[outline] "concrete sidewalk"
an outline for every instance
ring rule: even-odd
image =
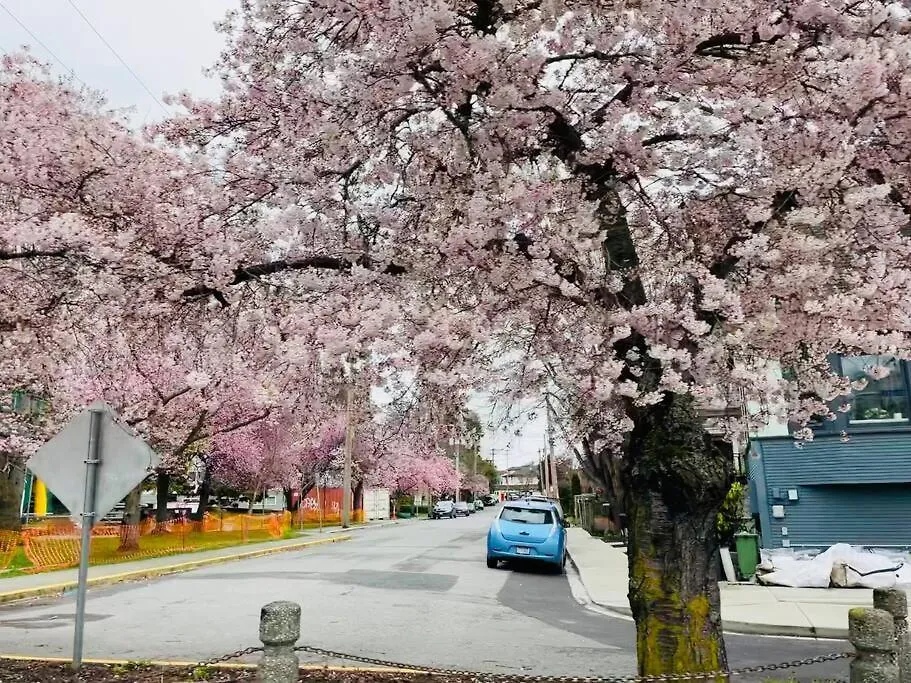
[[[265,556],[277,553],[301,550],[316,546],[350,540],[350,532],[388,526],[397,523],[387,521],[360,525],[346,529],[339,527],[324,529],[322,534],[315,531],[295,538],[231,546],[212,550],[168,555],[121,563],[89,567],[88,582],[90,586],[107,585],[128,581],[140,580],[193,570],[202,567],[238,560]],[[76,588],[78,571],[76,567],[63,570],[31,574],[0,579],[0,604],[13,601],[61,594]]]
[[[845,639],[848,635],[848,612],[851,607],[873,606],[872,589],[808,589],[761,586],[757,584],[729,584],[723,581],[720,585],[721,593],[721,612],[725,630],[736,633]],[[573,527],[568,530],[568,551],[591,601],[606,609],[627,616],[631,614],[628,599],[628,573],[627,556],[624,549],[590,536],[584,529]]]

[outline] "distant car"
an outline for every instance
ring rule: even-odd
[[[474,508],[476,511],[480,511],[484,510],[485,506],[484,502],[480,499],[476,499],[474,502]]]
[[[492,494],[485,497],[484,501],[487,506],[494,506],[498,504],[499,500],[498,496]]]
[[[564,522],[551,502],[544,502],[524,500],[506,504],[492,523],[487,535],[487,567],[496,569],[500,560],[527,560],[548,564],[561,573],[564,569],[566,560],[566,531]]]
[[[468,517],[471,513],[468,503],[463,501],[454,503],[454,516],[464,516]]]
[[[444,501],[440,501],[435,504],[431,512],[431,519],[452,518],[456,517],[455,508],[453,501],[445,500]]]
[[[520,499],[520,498],[519,494],[512,492],[508,494],[507,495],[507,500],[512,501],[516,501]]]

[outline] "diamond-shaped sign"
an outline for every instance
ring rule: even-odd
[[[132,435],[117,419],[110,407],[99,402],[76,416],[30,458],[27,466],[67,508],[76,523],[81,524],[81,513],[85,512],[84,497],[85,493],[86,471],[92,409],[102,410],[99,443],[100,464],[98,468],[94,510],[96,521],[102,518],[159,464],[160,458],[143,440]]]

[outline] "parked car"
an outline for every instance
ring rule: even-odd
[[[485,506],[484,502],[480,499],[476,499],[474,502],[474,508],[477,512],[478,511],[484,510]]]
[[[456,517],[454,501],[444,500],[436,503],[431,512],[431,519],[439,519],[447,517],[452,518]]]
[[[461,501],[454,504],[454,516],[463,516],[467,517],[471,514],[471,510],[467,502]]]
[[[493,494],[490,494],[485,497],[484,501],[487,506],[496,506],[499,502],[499,497]]]
[[[527,560],[548,564],[561,573],[564,569],[566,560],[566,524],[558,514],[552,503],[524,500],[506,504],[492,523],[487,535],[487,567],[496,569],[500,560]]]

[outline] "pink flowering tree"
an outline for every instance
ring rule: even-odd
[[[489,494],[490,490],[490,484],[488,478],[483,475],[477,474],[468,476],[463,486],[469,491],[476,496]]]
[[[92,327],[97,300],[151,318],[175,310],[255,310],[278,322],[273,340],[296,355],[322,354],[329,362],[374,353],[392,367],[412,369],[425,397],[460,404],[469,388],[486,388],[507,402],[546,392],[585,449],[586,467],[623,506],[629,518],[630,597],[642,674],[721,670],[727,665],[721,627],[714,520],[732,481],[730,448],[706,434],[703,411],[753,400],[803,424],[853,387],[828,369],[827,353],[907,355],[911,315],[908,223],[911,116],[907,108],[910,17],[900,3],[809,0],[722,2],[547,3],[498,0],[379,3],[263,1],[245,4],[224,24],[231,44],[218,68],[226,87],[217,103],[185,102],[189,113],[158,131],[184,146],[185,161],[127,136],[89,101],[5,61],[0,179],[4,186],[0,259],[18,269],[4,270],[3,359],[7,383],[41,365],[43,353],[15,354],[42,335],[59,348],[73,327]],[[192,169],[212,157],[223,158],[217,187]],[[729,431],[769,417],[761,414],[721,424]]]
[[[79,382],[88,359],[106,362],[120,357],[120,349],[112,351],[109,338],[127,334],[138,342],[144,332],[134,328],[134,322],[157,320],[177,330],[187,321],[188,307],[174,307],[174,291],[198,285],[197,277],[173,266],[190,255],[206,252],[205,241],[221,242],[208,193],[210,175],[188,152],[181,157],[136,138],[98,96],[54,78],[44,66],[23,54],[0,57],[0,280],[0,395],[21,389],[50,403],[41,419],[13,412],[0,415],[0,529],[17,525],[24,459],[91,395],[102,395],[93,379]],[[114,404],[127,414],[132,404],[139,413],[162,400],[150,398],[146,380],[119,367],[109,388],[136,395]]]
[[[702,410],[739,405],[745,396],[800,421],[851,389],[828,371],[827,352],[905,354],[911,325],[908,220],[909,197],[908,12],[899,3],[796,0],[779,3],[636,2],[619,4],[457,1],[378,3],[265,1],[247,4],[225,24],[231,44],[219,68],[227,89],[217,103],[185,102],[190,112],[164,132],[190,144],[231,147],[237,194],[227,201],[248,207],[252,188],[267,211],[254,217],[263,231],[285,233],[281,257],[238,266],[211,295],[228,299],[237,286],[268,277],[285,284],[295,271],[334,282],[333,301],[345,315],[344,333],[330,336],[334,347],[396,337],[426,392],[454,396],[466,387],[487,385],[507,400],[547,391],[586,448],[586,466],[622,504],[629,517],[630,601],[637,628],[640,673],[723,670],[727,664],[721,629],[714,520],[732,479],[731,449],[705,432]],[[795,371],[783,379],[769,368],[773,362]]]

